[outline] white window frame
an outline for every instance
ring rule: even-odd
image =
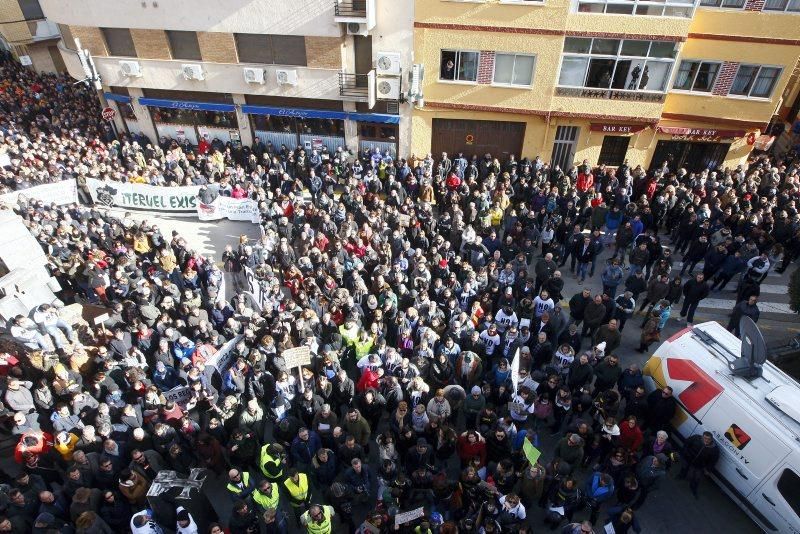
[[[777,65],[761,65],[755,64],[743,63],[738,65],[736,73],[733,79],[734,83],[742,67],[756,67],[756,69],[753,85],[754,87],[760,73],[763,68],[767,68],[778,69],[778,73],[768,96],[752,96],[753,87],[751,87],[747,95],[735,94],[729,92],[727,96],[731,98],[741,99],[756,100],[769,101],[772,97],[783,73],[783,66]]]
[[[621,49],[625,39],[619,38],[620,43],[616,55],[602,54],[592,54],[591,51],[593,44],[594,38],[592,38],[589,47],[590,53],[562,52],[561,59],[556,77],[556,86],[569,89],[579,89],[619,91],[626,91],[632,94],[640,92],[651,94],[666,94],[670,89],[670,83],[675,70],[674,68],[677,62],[676,58],[664,58],[644,56],[634,56],[621,54]],[[644,63],[651,62],[665,63],[670,65],[668,74],[666,78],[667,82],[663,90],[643,89],[616,89],[612,87],[606,88],[601,88],[591,87],[586,85],[589,72],[589,68],[592,59],[611,59],[616,61],[611,75],[612,83],[616,72],[617,65],[620,60],[638,60]],[[588,58],[587,66],[584,72],[584,78],[583,85],[579,86],[560,85],[559,81],[565,56],[566,57]],[[648,48],[648,54],[653,42],[667,42],[663,41],[641,40],[649,43]],[[675,52],[677,57],[678,51]]]
[[[656,17],[664,17],[682,19],[691,19],[695,11],[699,4],[699,0],[695,0],[691,3],[679,2],[671,0],[665,0],[661,2],[646,0],[575,0],[574,4],[574,12],[578,14],[595,15],[603,15],[624,16],[641,17],[645,16]],[[639,6],[654,7],[659,7],[663,8],[661,14],[637,14],[636,12]],[[665,15],[664,13],[668,7],[685,8],[689,9],[688,14],[684,16],[672,15]],[[608,13],[608,7],[613,5],[626,6],[632,7],[631,13]],[[585,12],[580,10],[581,4],[594,4],[603,6],[603,12]]]
[[[516,88],[518,89],[523,88],[531,88],[534,82],[537,60],[536,54],[531,54],[495,51],[495,60],[493,68],[492,81],[491,85],[499,87]],[[505,55],[514,57],[514,63],[512,66],[512,82],[514,77],[514,72],[516,65],[516,57],[528,57],[533,58],[533,64],[531,74],[531,81],[526,84],[504,83],[495,81],[497,62],[497,55]]]
[[[459,49],[454,49],[447,48],[439,50],[439,70],[438,79],[439,83],[451,84],[474,85],[478,83],[479,72],[480,68],[480,56],[481,52],[479,50]],[[476,78],[474,81],[453,79],[453,80],[441,79],[441,57],[443,52],[452,52],[456,54],[457,61],[455,63],[455,71],[457,75],[460,62],[460,53],[475,53],[478,57],[478,62],[476,70]]]
[[[726,10],[733,11],[744,11],[747,1],[745,0],[741,7],[722,6],[723,0],[717,0],[720,5],[703,5],[701,0],[697,3],[697,8],[714,9]]]
[[[782,9],[768,9],[765,2],[764,6],[761,11],[764,12],[774,14],[778,13],[795,14],[800,14],[800,9],[796,10],[788,10],[789,5],[791,0],[786,0],[786,6]]]
[[[711,96],[721,70],[723,63],[722,61],[711,60],[691,59],[682,59],[677,65],[678,69],[674,69],[673,76],[669,90],[672,92],[682,93],[698,95],[706,95]],[[695,82],[700,69],[699,68],[692,78],[691,89],[679,89],[674,87],[677,77],[680,71],[680,67],[683,62],[692,62],[701,64],[705,63],[710,64],[715,64],[719,67],[715,73],[714,78],[708,91],[703,91],[695,90],[694,87]]]

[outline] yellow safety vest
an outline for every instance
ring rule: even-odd
[[[237,495],[243,492],[244,490],[231,482],[227,483],[227,490]],[[245,471],[241,473],[242,476],[241,481],[245,489],[249,484],[249,472]]]
[[[259,488],[255,490],[252,495],[254,501],[264,510],[272,508],[277,510],[280,496],[276,485],[272,483],[270,494],[263,493]]]
[[[260,452],[260,459],[259,463],[261,470],[265,477],[271,481],[275,481],[283,476],[283,470],[280,458],[272,457],[268,451],[269,444],[263,446]],[[274,467],[272,474],[265,468],[265,464],[272,464]]]
[[[288,478],[283,482],[290,495],[292,506],[300,506],[307,500],[309,491],[309,485],[307,475],[303,473],[299,473],[299,481],[296,485],[291,478]]]
[[[311,519],[309,511],[306,511],[301,518],[301,522],[305,523],[307,532],[309,534],[331,534],[332,530],[331,517],[332,519],[332,507],[325,505],[327,506],[321,506],[323,518],[322,522],[318,523]]]

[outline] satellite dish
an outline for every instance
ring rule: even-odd
[[[742,316],[740,320],[739,327],[741,343],[741,357],[746,359],[754,365],[760,365],[764,364],[767,358],[767,346],[762,334],[754,321],[749,316]]]

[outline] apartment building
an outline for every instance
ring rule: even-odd
[[[632,166],[701,169],[742,163],[754,147],[765,147],[768,136],[796,119],[799,107],[800,0],[417,0],[415,20],[415,60],[426,67],[424,107],[415,109],[412,152],[483,154],[541,157],[566,169],[576,162],[617,166],[627,160]]]
[[[374,148],[402,154],[409,150],[412,106],[400,101],[411,65],[413,30],[413,0],[378,2],[374,0],[188,0],[161,1],[121,0],[111,3],[101,0],[40,0],[46,17],[58,24],[64,39],[59,47],[70,74],[79,79],[85,77],[76,51],[76,39],[90,53],[101,79],[104,96],[117,112],[116,127],[124,132],[141,133],[154,140],[164,136],[197,142],[202,137],[251,146],[256,137],[275,146],[337,149],[342,145],[354,150]]]
[[[64,72],[66,68],[57,46],[61,37],[56,25],[46,20],[38,0],[0,0],[0,46],[10,51],[25,65],[29,66],[39,72]]]

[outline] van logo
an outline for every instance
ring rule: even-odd
[[[751,437],[736,424],[731,424],[731,426],[727,429],[725,433],[725,437],[739,450],[743,450],[747,444],[751,441]]]
[[[678,397],[690,413],[695,414],[707,404],[723,392],[723,388],[699,367],[694,361],[685,359],[668,358],[666,362],[670,380],[691,382],[689,386],[679,393]]]

